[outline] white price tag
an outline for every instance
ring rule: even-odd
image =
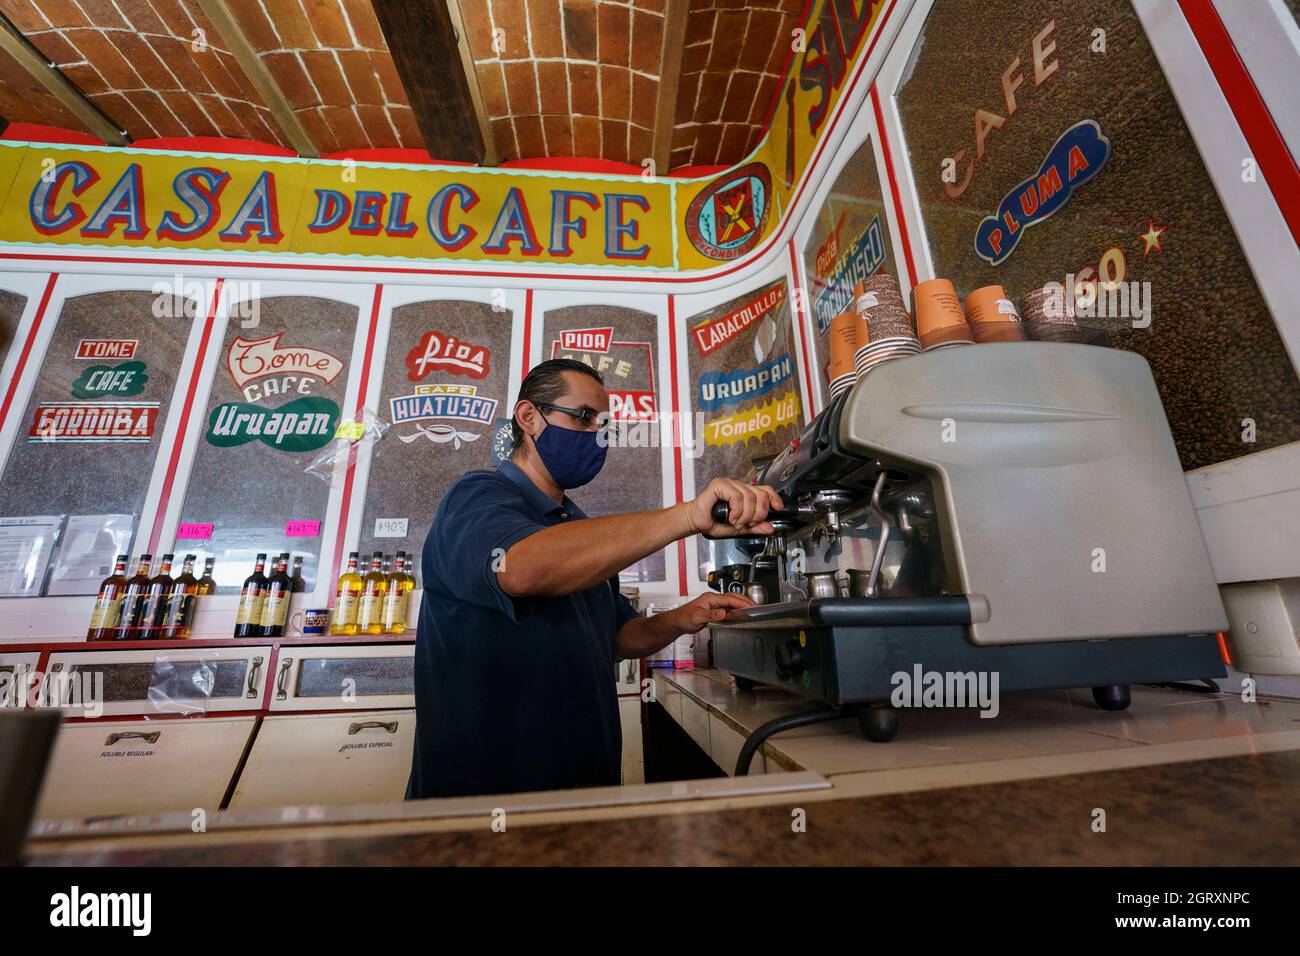
[[[407,536],[409,518],[378,518],[375,523],[374,538],[403,538]]]

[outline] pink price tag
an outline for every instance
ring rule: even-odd
[[[287,521],[285,528],[285,537],[315,537],[319,535],[320,525],[320,521]]]
[[[181,523],[178,528],[176,536],[178,540],[207,540],[211,538],[215,526],[211,523]]]

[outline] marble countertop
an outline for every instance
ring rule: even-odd
[[[997,720],[984,720],[974,709],[902,711],[898,738],[884,745],[863,740],[852,718],[787,731],[767,741],[751,776],[659,783],[636,786],[348,807],[305,807],[215,814],[208,833],[191,834],[188,814],[177,820],[135,818],[47,831],[28,845],[33,865],[576,864],[1077,864],[1081,865],[1266,864],[1300,862],[1300,701],[1276,699],[1244,700],[1240,694],[1135,686],[1128,712],[1100,712],[1085,689],[1006,696]],[[724,770],[732,768],[743,739],[764,721],[820,706],[769,687],[740,692],[724,671],[656,670],[656,699]],[[507,833],[492,832],[493,809],[509,810]],[[1106,832],[1093,832],[1097,809],[1106,811]],[[794,832],[796,817],[806,819],[806,832]]]
[[[1289,751],[938,790],[811,802],[802,794],[787,794],[778,805],[679,815],[671,814],[508,828],[504,833],[492,832],[486,820],[471,832],[387,831],[377,823],[360,832],[300,831],[223,843],[192,842],[168,846],[119,846],[40,853],[31,864],[87,866],[175,865],[342,866],[367,865],[1068,865],[1294,865],[1300,858],[1300,751]],[[1105,810],[1105,832],[1092,829],[1098,808]],[[806,828],[798,833],[792,823],[801,814]]]

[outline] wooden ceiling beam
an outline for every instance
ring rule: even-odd
[[[477,107],[471,90],[472,60],[453,21],[452,0],[372,0],[372,5],[428,151],[433,158],[481,164],[490,156],[481,99]]]
[[[199,6],[218,31],[229,52],[236,60],[270,112],[283,133],[300,156],[314,158],[320,156],[320,150],[230,10],[226,0],[197,0]]]
[[[126,132],[96,105],[46,58],[39,53],[6,17],[0,17],[0,48],[6,52],[65,108],[80,120],[87,130],[109,145],[124,146],[130,139]]]
[[[655,175],[665,175],[669,170],[677,101],[690,0],[666,0],[658,93],[653,134],[653,155]]]
[[[484,145],[484,155],[480,165],[495,166],[501,161],[496,151],[489,119],[478,80],[473,57],[469,44],[459,0],[446,0],[454,28],[458,37],[458,46],[474,109],[475,117]]]

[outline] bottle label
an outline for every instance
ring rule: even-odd
[[[241,597],[237,612],[236,625],[260,624],[264,597],[261,588],[247,587],[241,593]]]
[[[184,626],[188,627],[192,623],[195,607],[195,595],[181,592],[171,595],[168,605],[165,624],[169,627]]]
[[[264,627],[282,627],[286,624],[288,605],[287,594],[282,592],[267,596],[263,606],[261,622]]]
[[[95,630],[114,627],[117,625],[123,599],[121,594],[107,596],[100,596],[92,613],[90,629]]]
[[[385,600],[383,622],[385,630],[392,630],[395,625],[405,625],[407,612],[406,592],[399,587],[389,589]]]
[[[381,608],[379,595],[372,592],[363,596],[361,603],[359,625],[363,627],[368,627],[378,622],[378,612]]]
[[[137,630],[142,626],[141,615],[144,608],[145,595],[135,593],[124,595],[120,606],[119,627],[129,632]]]
[[[344,625],[353,625],[357,624],[358,600],[354,592],[346,591],[338,596],[336,611],[336,617]]]

